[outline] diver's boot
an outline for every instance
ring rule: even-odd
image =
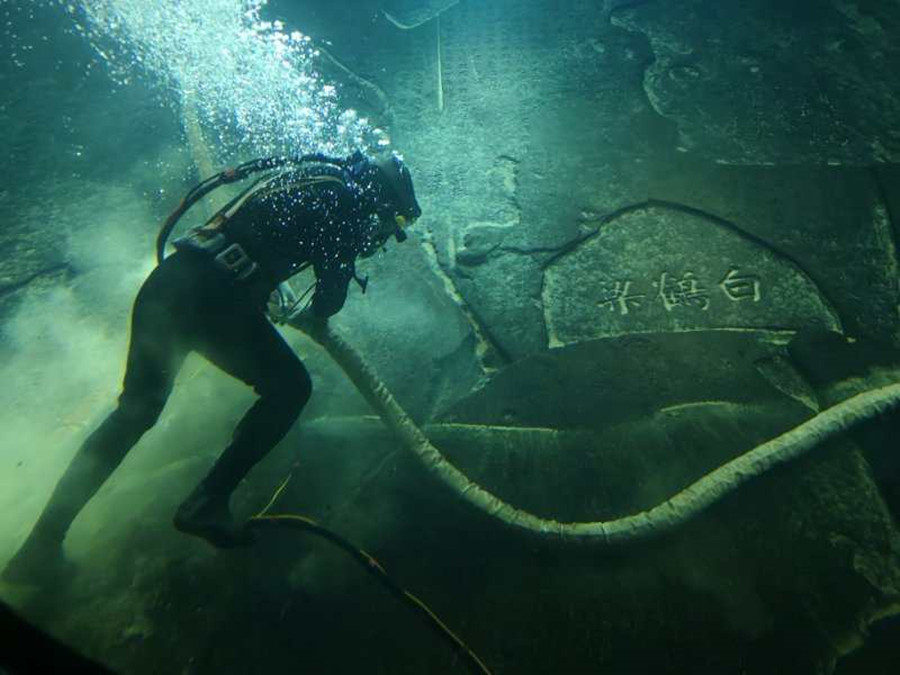
[[[234,548],[248,546],[253,543],[254,537],[248,528],[235,522],[229,508],[229,496],[212,491],[202,482],[179,507],[174,518],[174,526],[181,532],[199,537],[219,548]]]

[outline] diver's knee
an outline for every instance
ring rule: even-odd
[[[310,398],[312,391],[312,383],[309,373],[302,365],[297,368],[292,368],[273,377],[258,387],[258,393],[264,398],[275,401],[287,410],[298,415]]]
[[[310,375],[305,368],[300,368],[292,373],[290,377],[283,383],[283,389],[288,393],[283,394],[286,399],[287,404],[291,406],[298,414],[310,399],[312,392],[312,383]]]

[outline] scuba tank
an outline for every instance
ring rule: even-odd
[[[258,173],[282,168],[286,166],[297,166],[312,162],[336,165],[343,168],[365,157],[358,151],[348,159],[330,157],[321,153],[308,154],[298,157],[275,157],[252,160],[221,172],[206,179],[191,189],[162,225],[156,240],[156,255],[158,265],[165,257],[165,249],[169,238],[177,223],[192,206],[219,187],[239,181]],[[227,211],[245,195],[244,191],[219,210],[209,222],[213,222],[222,214]]]

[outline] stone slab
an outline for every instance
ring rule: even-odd
[[[445,456],[469,478],[511,504],[541,516],[568,522],[585,522],[614,519],[654,507],[733,458],[799,424],[808,414],[798,406],[777,407],[766,404],[702,402],[666,408],[646,419],[628,421],[591,432],[502,427],[491,433],[476,432],[480,427],[433,425],[425,431]]]
[[[543,302],[551,347],[597,338],[629,333],[752,328],[782,330],[806,327],[840,330],[840,321],[813,281],[788,259],[726,224],[695,213],[658,205],[631,211],[603,224],[595,234],[552,262],[546,269]]]
[[[630,418],[649,415],[663,408],[702,401],[721,401],[744,403],[778,400],[787,405],[800,405],[777,391],[754,365],[759,361],[782,353],[788,336],[758,331],[739,332],[709,331],[702,332],[633,334],[614,338],[594,340],[544,352],[521,360],[497,373],[488,383],[452,407],[441,420],[483,424],[564,428],[601,429]]]

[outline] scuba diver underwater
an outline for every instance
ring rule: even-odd
[[[62,545],[72,522],[146,431],[155,425],[173,388],[174,380],[187,354],[194,351],[225,372],[251,386],[259,397],[235,428],[232,440],[174,515],[175,528],[224,549],[251,544],[250,530],[233,520],[229,506],[230,496],[245,475],[285,436],[312,395],[310,373],[270,321],[324,322],[343,307],[351,280],[356,280],[365,293],[366,280],[357,277],[355,261],[382,248],[388,239],[406,240],[405,231],[421,214],[408,168],[396,153],[373,157],[357,152],[343,159],[318,154],[301,157],[256,160],[213,176],[194,188],[165,223],[157,243],[158,264],[141,286],[132,308],[130,341],[122,390],[116,409],[84,441],[55,488],[31,533],[1,574],[9,582],[26,582],[66,566]],[[174,241],[175,252],[164,258],[166,242],[178,219],[194,204],[217,187],[250,177],[255,180],[201,226]],[[311,300],[300,310],[303,300],[290,294],[287,279],[312,266],[316,279]]]

